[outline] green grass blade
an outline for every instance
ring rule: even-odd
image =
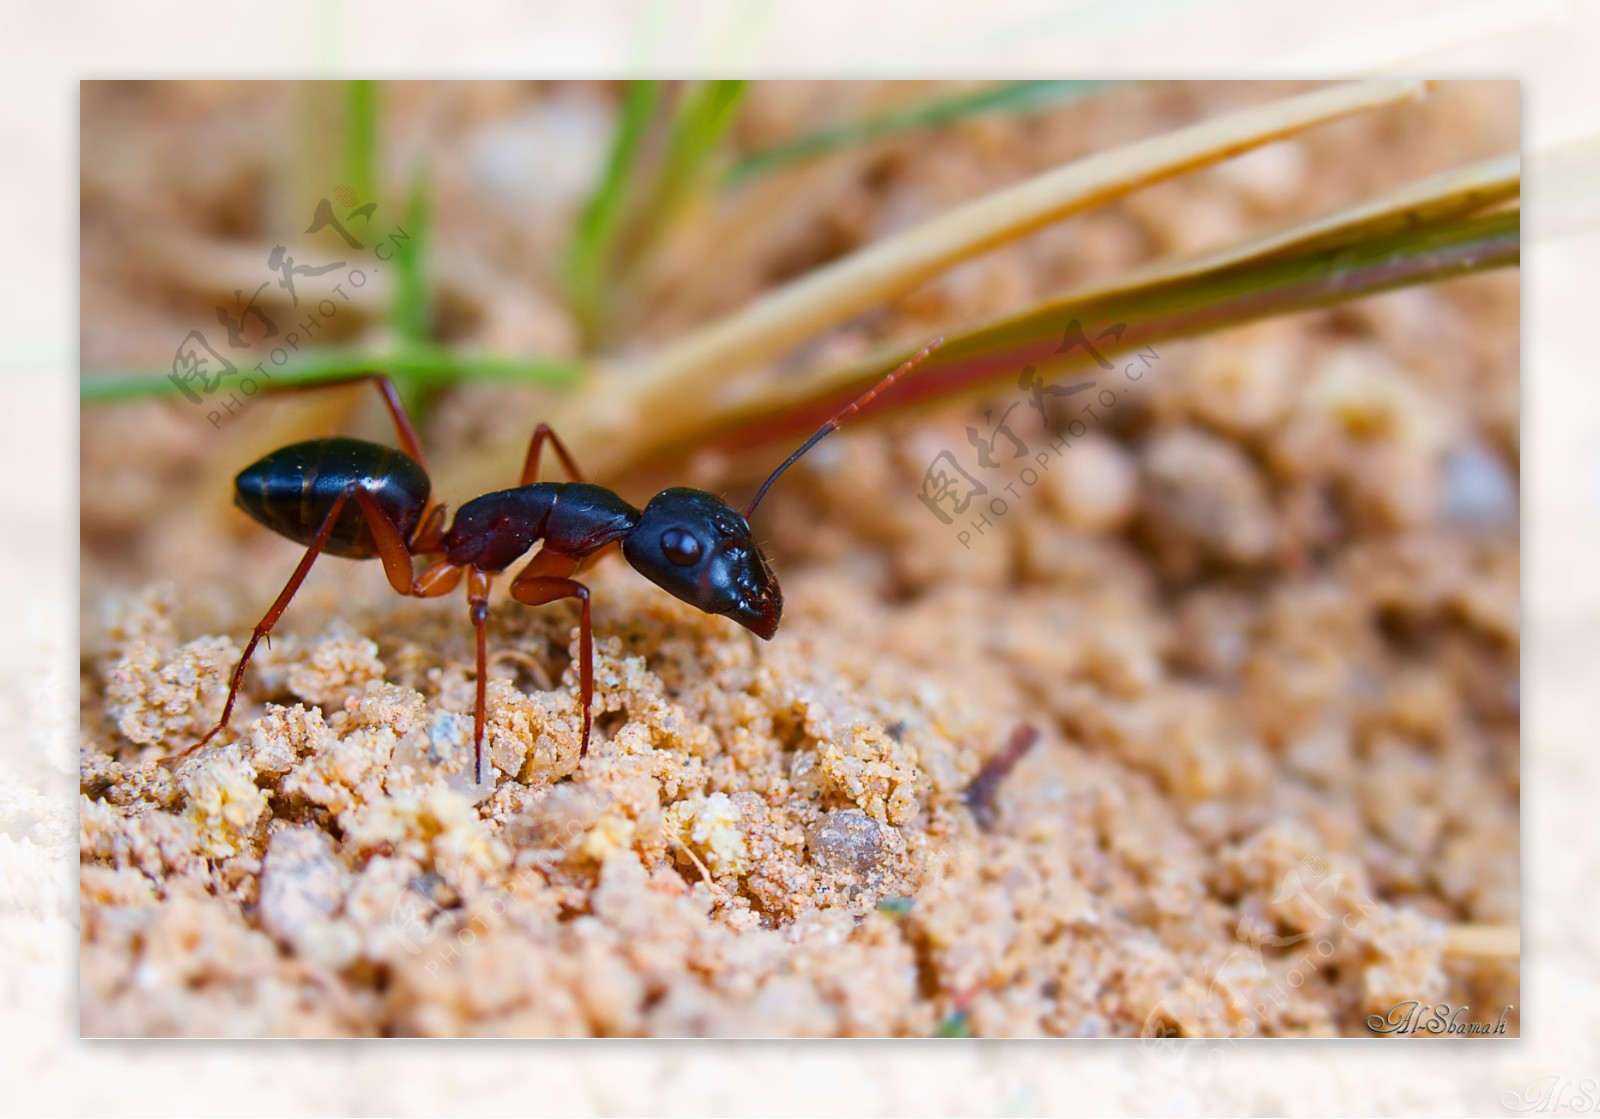
[[[395,248],[394,260],[397,270],[397,280],[389,320],[401,346],[427,346],[433,339],[433,298],[427,270],[429,264],[431,204],[425,173],[419,170],[411,179],[402,226],[409,238]],[[396,382],[402,403],[416,423],[424,424],[442,386],[405,375]]]
[[[425,343],[432,337],[433,303],[427,271],[430,249],[431,201],[425,175],[419,172],[413,179],[408,198],[402,227],[410,238],[396,248],[395,263],[398,269],[397,287],[391,314],[391,323],[398,337],[408,344]]]
[[[522,359],[458,352],[434,346],[415,345],[384,354],[350,348],[330,347],[293,356],[282,366],[274,367],[270,382],[274,388],[319,382],[371,371],[387,372],[403,382],[442,388],[468,378],[524,382],[562,388],[573,386],[581,378],[582,368],[573,361]],[[164,372],[140,372],[128,374],[108,373],[85,373],[80,382],[80,400],[87,405],[166,396],[178,401],[184,399]],[[234,387],[226,381],[216,392],[233,391]]]
[[[724,175],[723,186],[734,189],[754,178],[792,164],[842,149],[896,135],[935,127],[970,117],[995,113],[1024,113],[1089,95],[1115,83],[1107,81],[1025,80],[994,83],[990,86],[890,111],[864,120],[814,131],[777,145],[746,154],[733,162]]]
[[[1262,261],[1318,248],[1353,245],[1443,219],[1480,213],[1520,196],[1521,156],[1513,153],[1448,171],[1392,190],[1366,202],[1322,217],[1295,222],[1220,250],[1200,253],[1181,260],[1160,262],[1130,274],[1119,283],[1123,287],[1138,287],[1150,279],[1215,271],[1231,264],[1249,260]]]
[[[371,80],[353,80],[345,83],[345,151],[344,182],[352,188],[362,202],[376,199],[379,135],[379,82]]]
[[[636,218],[629,226],[628,244],[621,250],[622,264],[618,271],[625,271],[650,252],[663,230],[670,226],[707,179],[712,158],[736,116],[748,83],[740,80],[719,80],[697,83],[683,101],[674,119],[660,168]]]
[[[565,271],[568,294],[574,312],[587,336],[592,338],[603,319],[610,266],[630,184],[641,147],[662,96],[660,81],[633,81],[629,85],[604,173],[584,209],[567,253]]]

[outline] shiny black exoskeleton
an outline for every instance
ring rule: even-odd
[[[414,459],[391,447],[349,438],[328,438],[299,443],[275,451],[242,470],[235,478],[235,504],[267,528],[298,543],[308,546],[340,494],[357,484],[369,491],[402,536],[408,538],[419,524],[432,490],[427,473]],[[346,502],[322,550],[344,558],[369,559],[378,555],[377,546],[359,505]]]
[[[492,579],[538,547],[509,585],[512,598],[532,606],[570,597],[579,601],[581,756],[587,752],[592,720],[593,658],[589,589],[571,576],[616,542],[629,564],[660,588],[704,612],[729,618],[766,640],[774,637],[783,613],[778,582],[751,532],[749,517],[777,477],[817,442],[938,345],[935,341],[826,423],[772,473],[742,514],[711,493],[682,487],[662,490],[640,511],[608,489],[582,481],[569,453],[546,425],[538,425],[529,447],[520,485],[473,499],[460,507],[447,530],[443,506],[430,506],[431,488],[418,441],[390,380],[376,373],[353,379],[376,382],[395,423],[404,451],[349,438],[317,439],[282,448],[240,471],[235,480],[236,504],[266,528],[308,547],[293,575],[257,626],[236,667],[221,718],[204,739],[168,761],[188,756],[226,726],[256,645],[273,629],[320,553],[359,559],[380,558],[393,589],[407,596],[432,597],[450,592],[465,578],[471,618],[476,631],[477,671],[474,743],[480,778],[486,705],[488,600]],[[547,439],[573,481],[538,482],[540,454]],[[412,559],[438,556],[419,573]]]
[[[624,557],[634,569],[674,596],[707,613],[729,617],[766,640],[774,636],[781,618],[782,595],[764,555],[753,541],[748,521],[717,497],[700,490],[673,487],[655,495],[642,513],[608,489],[588,483],[535,483],[482,496],[460,507],[444,539],[445,558],[453,564],[491,572],[503,571],[542,541],[547,550],[571,557],[586,557],[620,540]]]
[[[699,490],[679,487],[662,490],[647,505],[631,532],[622,541],[622,552],[631,566],[664,590],[703,612],[728,617],[766,640],[773,637],[781,620],[782,595],[762,550],[753,542],[749,521],[718,498]]]

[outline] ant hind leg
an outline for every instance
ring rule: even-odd
[[[261,391],[274,393],[305,392],[323,389],[343,387],[362,382],[372,382],[381,396],[395,426],[398,439],[403,451],[426,469],[426,463],[417,435],[391,378],[385,373],[371,372],[334,377],[310,382],[267,386]]]
[[[302,558],[277,598],[257,624],[232,675],[229,692],[220,718],[216,725],[197,742],[176,754],[163,759],[162,765],[174,766],[204,746],[227,725],[243,683],[246,668],[258,644],[267,637],[296,594],[328,540],[345,502],[352,492],[347,489],[336,498]]]
[[[243,683],[245,670],[258,644],[265,639],[270,646],[270,633],[289,605],[328,542],[346,501],[353,497],[361,509],[392,587],[403,595],[442,593],[454,584],[449,579],[450,572],[424,572],[431,578],[429,587],[419,589],[412,573],[411,554],[400,532],[369,492],[356,486],[341,492],[330,507],[300,562],[275,601],[257,624],[233,673],[225,706],[218,723],[200,740],[182,751],[163,760],[163,764],[173,765],[199,750],[227,725]]]

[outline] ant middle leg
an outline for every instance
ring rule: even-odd
[[[539,477],[539,461],[543,445],[548,440],[572,482],[580,482],[585,481],[570,453],[548,424],[540,423],[536,428],[531,439],[519,485],[526,486],[537,482]]]
[[[579,651],[580,700],[582,715],[580,759],[586,756],[591,734],[594,684],[592,627],[589,587],[567,576],[578,567],[580,560],[560,553],[541,551],[514,579],[510,589],[512,597],[526,605],[539,606],[565,598],[578,598],[580,606]]]
[[[413,557],[442,550],[442,543],[437,540],[444,517],[444,506],[436,506],[428,512],[409,545],[369,491],[357,487],[353,494],[361,509],[392,588],[400,595],[411,597],[436,597],[447,593],[457,586],[465,569],[442,558],[418,574],[414,570]]]
[[[410,550],[413,555],[424,556],[443,552],[447,517],[446,506],[442,503],[430,505],[413,534]]]

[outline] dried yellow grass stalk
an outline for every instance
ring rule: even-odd
[[[1063,323],[1079,317],[1097,321],[1107,315],[1127,325],[1122,350],[1381,291],[1394,286],[1515,262],[1520,212],[1507,206],[1520,193],[1519,160],[1514,153],[1409,184],[1332,214],[1316,216],[1217,250],[1174,261],[1157,262],[1108,283],[1049,298],[998,319],[948,328],[946,344],[911,383],[898,385],[897,407],[947,402],[962,394],[983,392],[1025,363],[1050,371],[1075,357],[1055,354]],[[859,361],[793,373],[782,378],[742,379],[701,400],[693,415],[670,432],[658,424],[616,448],[608,465],[622,469],[649,456],[728,440],[737,447],[795,440],[926,340],[885,344]]]
[[[598,475],[606,475],[622,458],[619,441],[646,437],[659,444],[672,443],[701,413],[729,378],[921,284],[955,264],[1076,213],[1155,183],[1341,118],[1421,96],[1427,86],[1421,81],[1377,81],[1335,86],[1224,116],[1075,162],[973,202],[864,249],[768,293],[737,314],[695,332],[635,369],[595,377],[565,403],[556,424]],[[512,451],[487,447],[499,460]]]

